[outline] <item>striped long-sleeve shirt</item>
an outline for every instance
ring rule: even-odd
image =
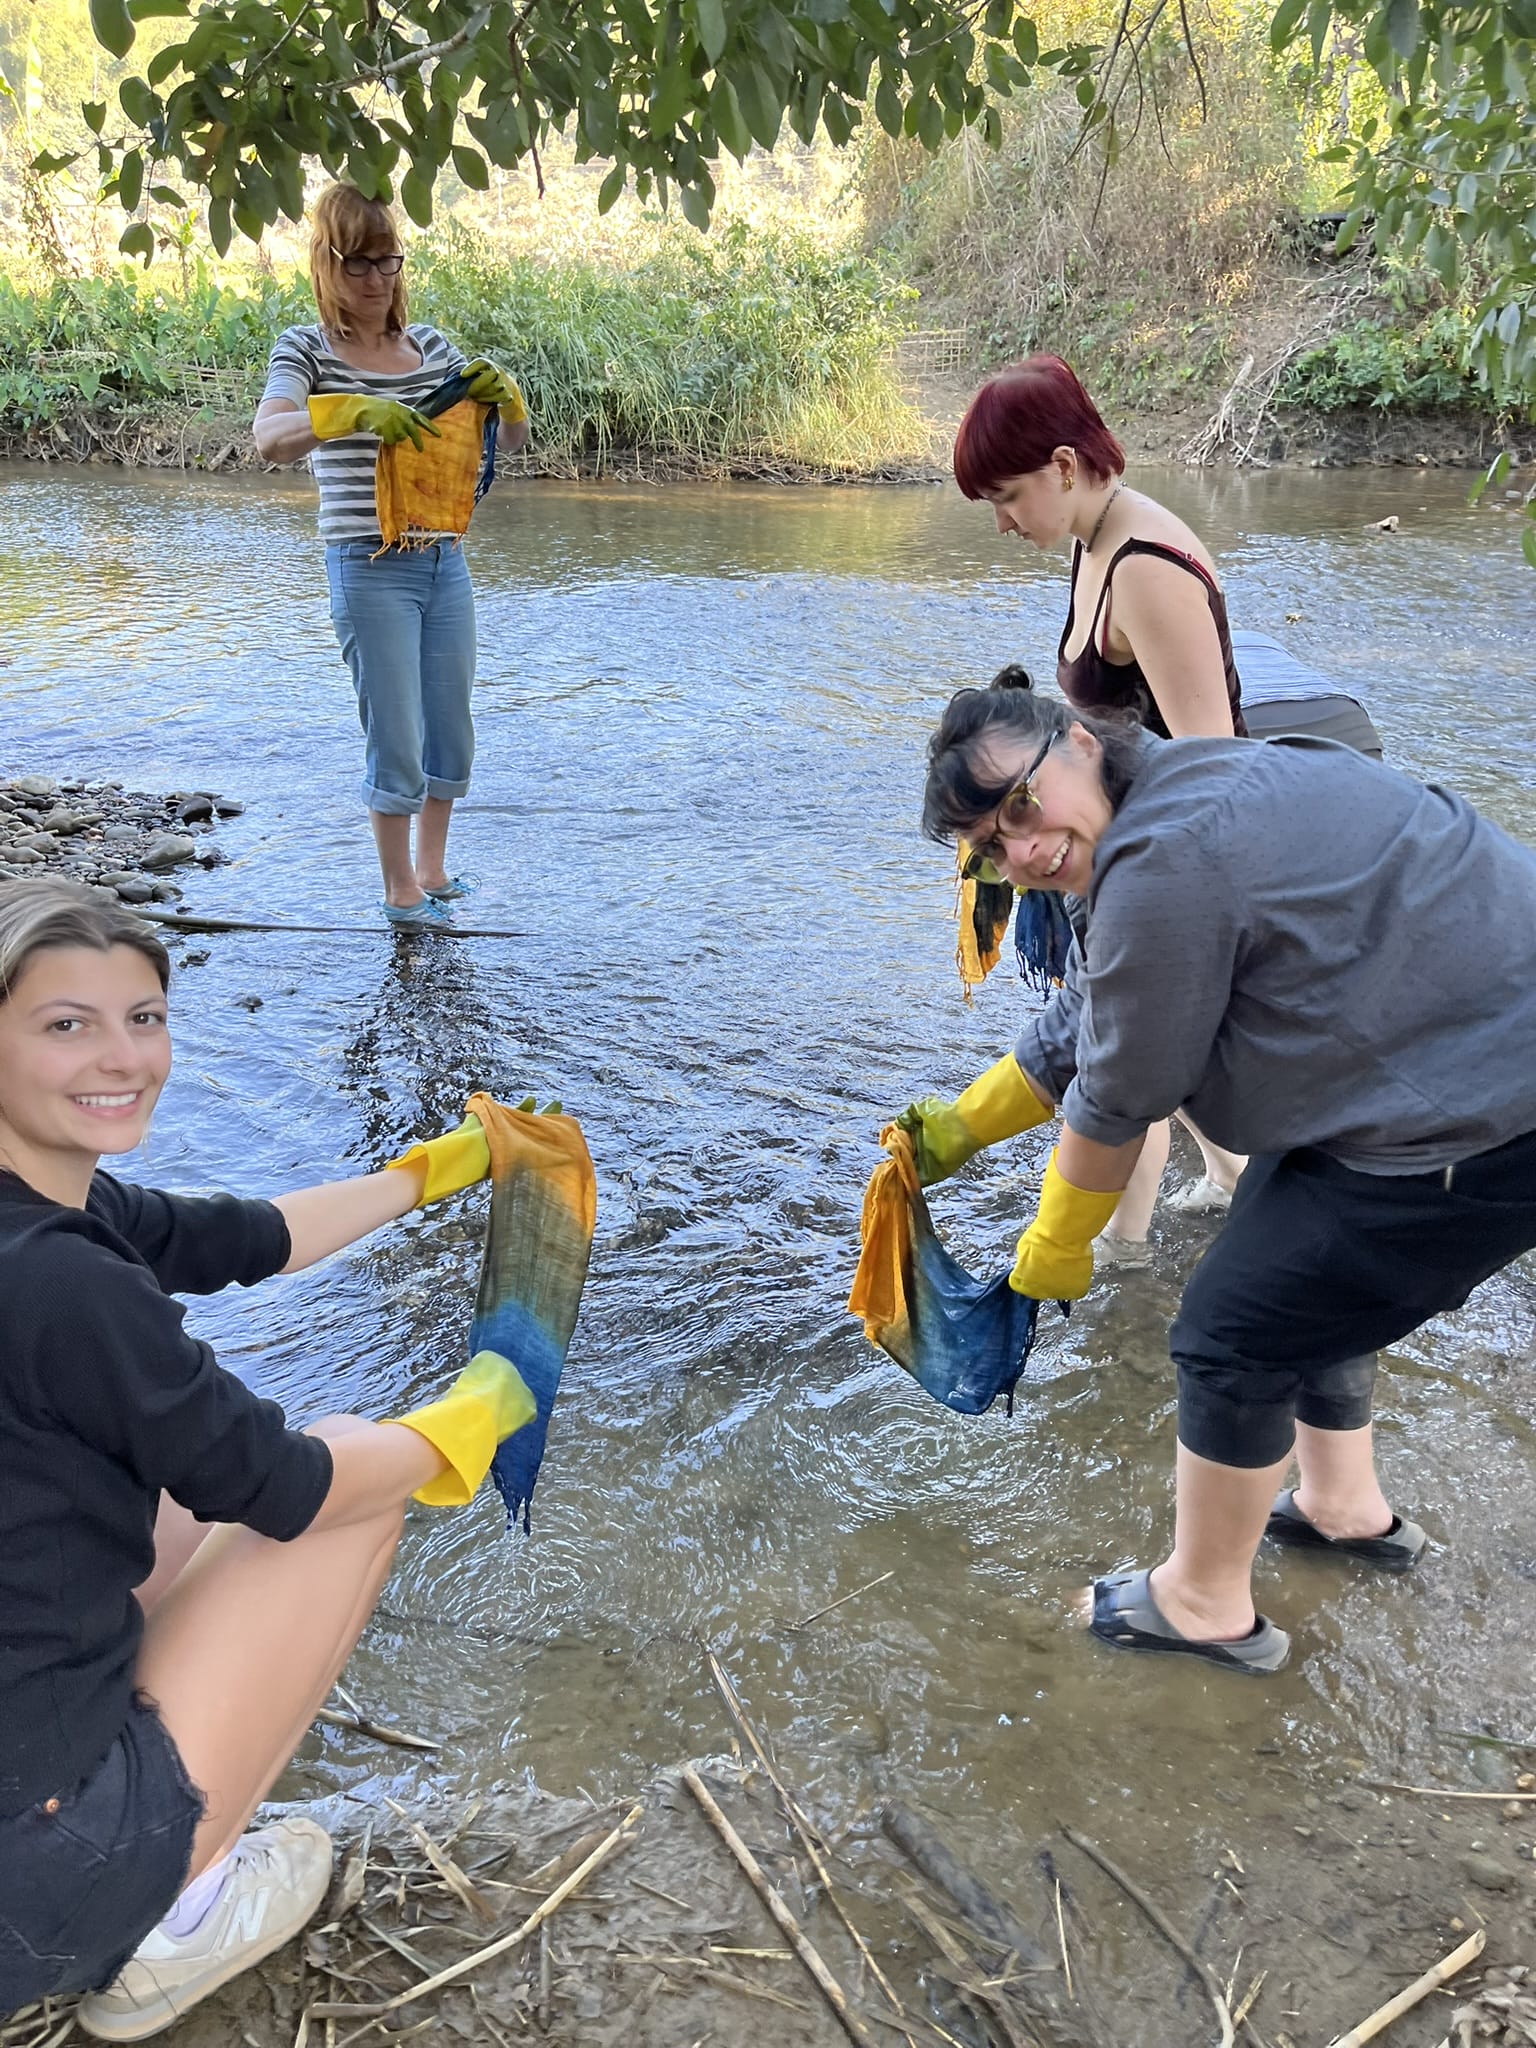
[[[413,371],[370,372],[353,367],[332,353],[319,326],[291,327],[279,336],[271,352],[263,400],[282,397],[303,408],[312,395],[362,395],[418,404],[467,362],[462,352],[433,327],[417,323],[405,328],[405,336],[421,351],[421,367]],[[372,434],[360,433],[321,443],[307,458],[318,485],[320,536],[326,543],[359,540],[381,544],[375,497],[375,470],[380,443]]]

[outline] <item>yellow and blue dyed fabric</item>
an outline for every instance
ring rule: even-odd
[[[861,1221],[861,1255],[847,1307],[862,1319],[866,1335],[915,1378],[932,1397],[960,1414],[981,1415],[1003,1394],[1011,1415],[1014,1389],[1034,1341],[1039,1302],[1013,1292],[1006,1271],[988,1284],[974,1280],[940,1244],[918,1178],[910,1137],[893,1124],[881,1132],[880,1141],[891,1157],[874,1170],[865,1193]]]
[[[538,1404],[535,1418],[501,1443],[490,1471],[513,1521],[529,1531],[529,1511],[565,1357],[578,1314],[595,1225],[596,1187],[593,1165],[579,1125],[569,1116],[537,1114],[504,1106],[485,1094],[474,1094],[465,1105],[482,1123],[491,1157],[491,1208],[468,1347],[472,1356],[485,1349],[501,1354],[515,1366]]]
[[[470,378],[460,371],[448,379],[415,408],[436,425],[437,437],[424,436],[420,451],[409,440],[379,448],[375,472],[375,498],[383,549],[423,547],[447,534],[462,538],[468,529],[474,510],[494,480],[498,412],[465,397]]]

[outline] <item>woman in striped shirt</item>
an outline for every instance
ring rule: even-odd
[[[446,848],[453,803],[467,792],[474,747],[470,702],[476,652],[473,590],[458,540],[446,535],[409,550],[384,552],[374,494],[378,448],[436,432],[416,408],[455,371],[477,373],[469,395],[500,408],[498,447],[513,453],[527,440],[526,412],[515,383],[483,360],[472,363],[434,327],[406,321],[405,261],[389,208],[340,182],[321,195],[311,222],[310,274],[319,316],[317,325],[288,328],[276,341],[253,431],[258,452],[272,464],[308,460],[317,481],[333,622],[355,686],[367,751],[363,791],[382,869],[385,917],[394,924],[431,926],[451,922],[450,903],[469,887],[446,869]]]

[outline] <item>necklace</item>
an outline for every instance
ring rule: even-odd
[[[1119,481],[1107,498],[1093,527],[1083,546],[1084,553],[1090,553],[1094,544],[1098,537],[1111,506],[1124,489],[1123,481]]]

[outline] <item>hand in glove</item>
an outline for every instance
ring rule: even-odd
[[[1037,1096],[1012,1054],[1006,1055],[968,1087],[953,1104],[932,1096],[911,1104],[894,1121],[911,1137],[920,1185],[927,1186],[950,1176],[978,1151],[1043,1123],[1055,1112]]]
[[[464,1189],[488,1177],[491,1165],[489,1150],[480,1120],[468,1114],[456,1129],[432,1140],[418,1143],[388,1163],[388,1168],[419,1172],[422,1187],[414,1206],[418,1208]]]
[[[516,1368],[498,1352],[480,1351],[439,1400],[389,1422],[412,1430],[433,1445],[446,1461],[447,1469],[416,1491],[413,1497],[427,1505],[455,1506],[469,1503],[488,1472],[499,1444],[536,1415],[536,1402]]]
[[[325,441],[360,432],[374,434],[383,445],[394,445],[409,439],[419,452],[424,434],[440,439],[439,430],[422,414],[397,400],[340,394],[311,396],[307,407],[311,428],[318,440]]]
[[[485,358],[477,358],[466,365],[464,373],[470,380],[466,394],[473,402],[496,406],[503,424],[514,427],[528,418],[525,401],[517,383]]]
[[[1045,1173],[1036,1219],[1018,1241],[1016,1262],[1008,1278],[1013,1291],[1037,1299],[1078,1300],[1087,1292],[1093,1276],[1092,1239],[1106,1226],[1124,1191],[1098,1192],[1079,1189],[1060,1176],[1054,1150]]]

